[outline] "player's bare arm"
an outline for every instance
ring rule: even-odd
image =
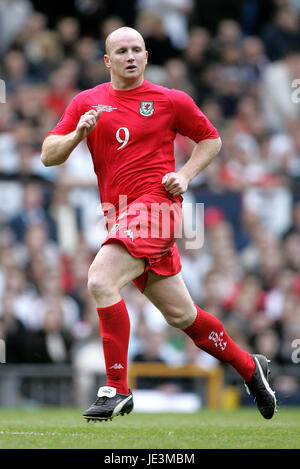
[[[95,129],[98,123],[102,111],[97,111],[92,109],[81,116],[75,130],[67,135],[49,135],[44,142],[42,148],[41,160],[45,166],[52,166],[59,165],[65,162],[77,145]]]
[[[202,170],[206,168],[219,152],[222,144],[220,137],[215,139],[208,139],[200,141],[194,148],[190,158],[182,168],[177,172],[168,173],[163,177],[162,182],[166,190],[175,196],[180,195],[187,191],[190,181],[199,174]]]

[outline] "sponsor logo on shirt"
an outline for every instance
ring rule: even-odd
[[[98,105],[93,105],[91,106],[97,110],[97,111],[112,112],[112,111],[118,109],[115,107],[113,107],[109,105],[96,104]]]
[[[140,106],[140,107],[139,111],[141,115],[146,116],[144,117],[151,116],[154,112],[154,110],[153,101],[141,101]]]

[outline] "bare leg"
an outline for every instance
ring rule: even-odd
[[[129,254],[125,247],[120,243],[109,243],[101,248],[90,268],[88,278],[88,287],[91,294],[96,302],[103,347],[107,376],[107,385],[116,389],[119,393],[128,394],[127,373],[127,358],[130,333],[130,322],[128,312],[124,301],[120,295],[120,289],[133,279],[142,274],[144,270],[144,260],[135,258]]]
[[[247,383],[253,374],[255,365],[253,359],[249,353],[241,349],[228,335],[219,319],[193,304],[193,302],[186,287],[181,274],[168,277],[155,277],[152,273],[144,293],[162,313],[169,324],[183,330],[194,342],[196,346],[223,362],[231,364]]]
[[[96,256],[89,270],[88,279],[88,288],[98,307],[105,307],[116,303],[121,300],[120,289],[144,272],[145,262],[143,258],[136,258],[131,255],[121,243],[109,243],[102,247]]]
[[[193,323],[197,314],[195,306],[182,277],[181,273],[169,277],[159,276],[149,272],[148,282],[144,291],[145,296],[159,309],[164,316],[167,322],[172,326],[181,329],[185,329]]]

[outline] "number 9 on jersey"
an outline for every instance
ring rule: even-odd
[[[122,127],[118,129],[116,133],[116,137],[117,141],[121,144],[117,149],[118,150],[122,149],[128,142],[129,140],[129,132],[128,128],[124,127]]]

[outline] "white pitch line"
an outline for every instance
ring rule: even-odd
[[[80,434],[76,433],[65,433],[45,432],[40,432],[20,431],[0,431],[0,435],[14,435],[19,436],[23,435],[36,436],[44,437],[43,436],[49,437],[50,436],[57,436],[64,437],[62,436],[76,437],[95,436],[99,436],[99,434],[90,433],[86,434],[84,433]]]

